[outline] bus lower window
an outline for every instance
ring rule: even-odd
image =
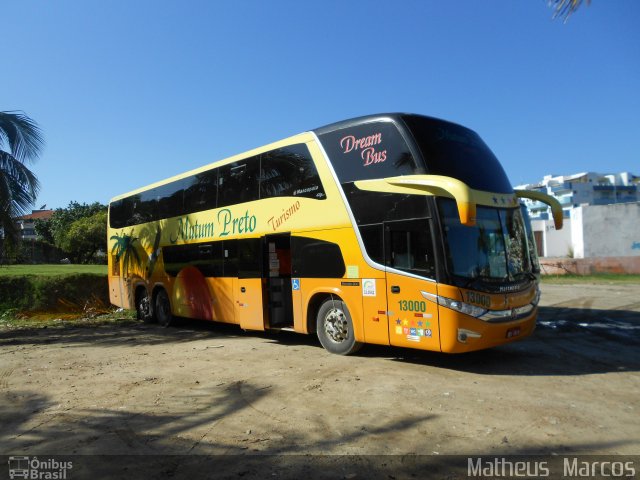
[[[435,264],[429,225],[426,220],[414,220],[402,222],[393,222],[388,224],[389,234],[389,251],[387,261],[388,266],[431,278],[435,278]]]
[[[360,233],[367,253],[372,260],[382,264],[384,263],[383,234],[383,224],[375,224],[373,225],[359,226]]]

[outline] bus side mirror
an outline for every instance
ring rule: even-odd
[[[473,227],[476,223],[476,202],[471,189],[462,181],[449,177],[437,175],[408,175],[379,179],[355,181],[355,186],[359,189],[372,191],[418,195],[441,196],[455,199],[461,224]]]
[[[558,201],[558,200],[551,196],[538,191],[524,190],[515,190],[515,193],[518,198],[526,198],[539,201],[548,205],[551,207],[554,223],[556,230],[560,230],[563,225],[563,214],[562,207]]]

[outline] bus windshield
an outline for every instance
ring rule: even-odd
[[[465,183],[471,188],[478,190],[503,193],[513,193],[512,187],[504,170],[496,157],[477,133],[462,126],[440,120],[414,115],[407,115],[402,118],[409,128],[417,144],[426,168],[427,173],[455,178]]]
[[[523,218],[520,209],[502,209],[478,206],[475,227],[464,226],[460,222],[455,202],[450,199],[439,199],[438,203],[443,226],[447,255],[447,265],[450,273],[456,276],[472,279],[509,282],[522,280],[533,273],[527,243],[527,236]]]
[[[528,213],[527,207],[521,203],[520,208],[521,213],[524,221],[525,228],[527,235],[527,240],[529,252],[530,261],[532,262],[532,268],[533,272],[539,274],[541,270],[537,251],[536,244],[530,217]]]

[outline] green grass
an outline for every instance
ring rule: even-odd
[[[27,275],[50,276],[56,276],[82,273],[103,275],[107,275],[107,265],[81,265],[71,264],[67,265],[61,264],[43,264],[39,265],[10,265],[0,266],[0,276],[22,276]]]
[[[30,317],[23,317],[14,310],[5,311],[0,316],[0,331],[42,328],[93,327],[115,324],[132,324],[137,322],[135,315],[135,311],[121,310],[117,310],[115,307],[108,313],[92,316],[81,315],[73,316],[56,313],[46,313],[40,314]]]
[[[584,275],[567,274],[563,275],[542,275],[541,278],[543,284],[574,284],[579,283],[602,284],[609,284],[613,283],[622,284],[640,284],[640,275],[636,274],[602,274]]]

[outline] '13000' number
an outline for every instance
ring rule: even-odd
[[[399,303],[399,307],[401,311],[407,311],[426,312],[426,301],[412,301],[400,300]]]

